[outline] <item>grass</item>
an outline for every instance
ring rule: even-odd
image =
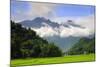
[[[23,59],[19,59],[11,60],[11,66],[13,67],[20,66],[24,66],[37,65],[48,64],[52,64],[65,63],[79,62],[86,62],[84,61],[88,62],[91,61],[95,61],[95,54],[90,54],[86,55],[77,55],[69,56],[59,57],[45,58],[31,58]]]

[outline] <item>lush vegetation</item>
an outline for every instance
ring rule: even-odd
[[[47,43],[49,42],[45,40],[38,36],[35,31],[34,31],[29,28],[25,28],[21,26],[23,25],[16,23],[15,24],[12,20],[11,23],[11,59],[21,58],[25,58],[34,57],[32,58],[36,57],[34,58],[39,57],[58,57],[62,56],[62,52],[59,48],[59,47],[56,46],[52,43]]]
[[[91,38],[82,38],[78,41],[79,42],[75,44],[68,52],[68,54],[73,55],[82,54],[86,54],[95,53],[95,37]]]
[[[11,66],[13,67],[27,65],[31,65],[46,64],[62,63],[77,62],[90,61],[94,61],[95,59],[95,37],[91,38],[82,38],[68,51],[65,53],[69,56],[64,56],[62,52],[62,50],[60,50],[60,48],[56,46],[55,45],[54,43],[50,43],[46,40],[38,36],[35,31],[31,30],[31,28],[26,28],[21,25],[21,24],[13,22],[12,20],[11,22]]]
[[[31,65],[45,64],[50,64],[63,63],[75,62],[79,62],[90,61],[95,61],[95,55],[93,54],[89,54],[85,55],[75,55],[69,56],[59,57],[45,58],[35,58],[21,59],[16,59],[11,61],[11,66],[14,67],[18,66]]]

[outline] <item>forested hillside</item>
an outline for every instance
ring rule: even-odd
[[[75,44],[68,52],[68,54],[73,55],[84,54],[95,53],[95,37],[91,38],[92,39],[88,38],[82,38],[78,41],[79,42]]]
[[[60,47],[55,46],[54,43],[47,43],[49,42],[45,40],[38,36],[35,31],[31,30],[30,28],[26,29],[27,28],[22,27],[22,25],[14,22],[12,20],[11,22],[11,59],[21,58],[36,57],[55,57],[62,56],[62,51],[58,48]]]

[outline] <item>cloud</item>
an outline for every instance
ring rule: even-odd
[[[58,5],[54,4],[44,3],[39,3],[29,2],[30,8],[27,14],[29,16],[30,16],[31,19],[33,19],[33,17],[40,17],[38,16],[43,17],[48,17],[46,18],[51,17],[55,16],[55,14],[53,10],[54,10],[54,8]]]
[[[96,24],[95,20],[95,16],[93,15],[89,15],[89,16],[81,18],[76,20],[76,24],[78,24],[88,29],[89,29],[90,32],[93,33],[95,32],[95,22]]]
[[[54,10],[57,5],[55,4],[44,3],[32,2],[26,2],[28,3],[24,2],[12,1],[11,3],[11,7],[12,11],[11,9],[12,12],[14,9],[15,13],[11,12],[12,14],[11,15],[11,19],[12,19],[19,22],[25,20],[32,20],[36,17],[44,17],[48,18],[56,16],[55,15],[55,14]],[[26,10],[25,8],[27,6]],[[25,6],[23,6],[24,4]],[[15,5],[16,4],[18,5]],[[17,7],[19,8],[16,8]],[[26,5],[25,5],[25,4],[26,4]]]
[[[33,28],[31,29],[35,30],[40,37],[51,37],[55,35],[59,35],[59,33],[57,32],[58,31],[49,26],[44,26],[46,27],[42,27],[38,29]]]
[[[67,37],[71,36],[76,37],[85,37],[89,35],[89,30],[85,28],[86,29],[74,27],[69,28],[63,27],[59,29],[61,29],[61,31],[60,36],[63,37]]]
[[[51,20],[60,24],[68,22],[66,21],[68,20],[74,20],[78,17],[68,17],[70,16],[63,17],[59,17],[55,16],[55,17],[50,18]]]
[[[66,27],[62,25],[59,27],[57,27],[53,28],[48,25],[46,25],[38,29],[31,28],[36,31],[38,35],[40,35],[42,37],[51,37],[55,36],[64,37],[70,37],[68,36],[77,37],[86,37],[90,35],[94,34],[95,31],[93,30],[95,29],[94,25],[95,23],[94,19],[95,19],[93,15],[90,16],[78,18],[75,20],[72,21],[76,21],[72,23],[82,26],[83,27],[85,28],[82,28],[69,25],[69,27]],[[64,23],[67,24],[67,22]]]

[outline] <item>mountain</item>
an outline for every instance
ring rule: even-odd
[[[43,26],[45,26],[45,24],[50,26],[54,28],[55,27],[59,27],[59,24],[53,22],[48,19],[46,19],[43,17],[38,17],[32,20],[26,20],[19,23],[26,27],[30,27],[39,28]]]
[[[85,28],[79,25],[74,23],[74,21],[70,20],[68,20],[67,23],[72,26],[74,27]]]
[[[95,53],[95,37],[91,38],[82,38],[71,48],[68,52],[68,54],[72,55],[79,54],[84,54]]]
[[[71,20],[66,20],[66,23],[62,24],[59,24],[56,22],[51,21],[50,19],[47,19],[43,17],[36,17],[35,19],[31,20],[27,20],[20,22],[19,23],[26,27],[30,27],[39,28],[43,26],[48,25],[53,28],[57,27],[58,28],[62,25],[62,26],[67,27],[73,26],[76,27],[85,28],[81,26],[77,24],[76,24]]]
[[[36,17],[35,19],[31,20],[27,20],[20,22],[19,23],[24,26],[26,27],[38,29],[45,27],[50,27],[50,31],[51,31],[51,27],[54,31],[55,33],[56,31],[59,35],[61,32],[63,30],[59,28],[64,28],[62,29],[67,28],[70,29],[70,27],[76,27],[82,29],[83,29],[85,28],[79,25],[74,23],[74,21],[70,20],[66,20],[66,22],[61,24],[60,24],[56,22],[54,22],[49,19],[47,19],[43,17]],[[75,37],[71,36],[67,37],[61,37],[58,35],[52,35],[54,36],[41,37],[43,38],[50,42],[53,42],[58,46],[64,51],[66,51],[76,43],[80,38],[81,37]]]
[[[69,50],[74,44],[78,42],[80,38],[78,37],[70,37],[72,36],[68,37],[64,37],[64,38],[58,36],[55,36],[51,37],[47,37],[43,39],[45,39],[49,42],[54,42],[55,44],[56,45],[60,47],[63,51],[64,52]]]

